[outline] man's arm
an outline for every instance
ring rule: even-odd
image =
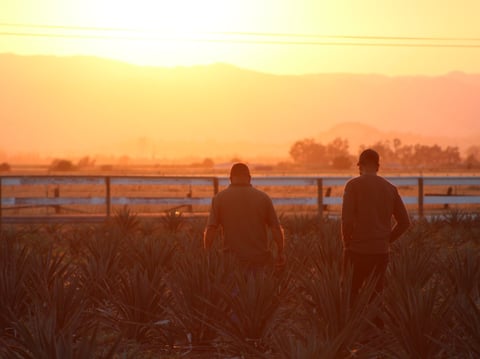
[[[271,229],[272,233],[272,237],[276,244],[277,250],[277,265],[284,265],[286,261],[284,250],[285,243],[284,232],[281,226],[279,224],[274,226]]]
[[[390,237],[390,242],[396,241],[410,226],[410,219],[408,213],[404,204],[400,196],[397,191],[396,198],[394,206],[394,211],[393,215],[396,221],[396,223],[392,230]]]
[[[204,249],[209,249],[212,245],[214,241],[217,234],[217,229],[219,225],[219,221],[217,213],[217,209],[215,197],[212,200],[211,206],[206,226],[204,231],[203,242]]]
[[[216,226],[215,226],[210,225],[205,228],[203,239],[204,249],[209,249],[212,245],[217,233],[217,229]]]
[[[344,190],[342,205],[341,220],[341,225],[343,242],[346,242],[352,239],[353,232],[354,214],[354,195],[351,186],[347,183]]]
[[[270,228],[272,235],[272,239],[275,241],[277,249],[276,264],[278,266],[284,266],[286,262],[284,251],[285,241],[283,228],[281,226],[278,217],[274,208],[273,203],[270,197],[266,195],[267,201],[267,213],[266,225]]]

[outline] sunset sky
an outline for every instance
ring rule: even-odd
[[[90,55],[118,59],[136,64],[167,66],[206,64],[222,62],[260,71],[281,74],[297,74],[326,72],[379,73],[390,75],[411,74],[439,75],[454,71],[480,73],[480,1],[476,0],[390,0],[334,1],[306,0],[169,0],[1,0],[0,21],[0,52],[22,54]]]
[[[373,142],[383,140],[392,133],[426,136],[443,144],[469,146],[480,138],[479,108],[480,68],[480,0],[353,0],[349,1],[287,0],[0,0],[0,77],[7,85],[0,89],[0,161],[15,153],[42,154],[61,156],[104,153],[117,156],[149,153],[154,158],[181,156],[234,156],[241,154],[288,158],[289,145],[302,138],[316,137],[343,123],[359,123],[380,130],[384,135],[367,138]],[[353,143],[357,131],[344,131],[340,133]],[[44,57],[22,55],[50,55]]]

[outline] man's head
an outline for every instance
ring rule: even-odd
[[[249,169],[247,165],[243,163],[235,163],[232,167],[230,171],[230,180],[232,184],[250,184],[251,177]]]
[[[370,149],[366,149],[360,154],[358,163],[357,164],[359,167],[360,174],[370,174],[378,172],[379,166],[379,154],[374,150]]]

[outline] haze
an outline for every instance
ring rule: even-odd
[[[222,64],[173,69],[145,67],[88,57],[57,58],[53,57],[0,55],[0,76],[8,86],[0,87],[1,149],[6,154],[33,153],[51,156],[74,156],[104,154],[167,158],[191,156],[228,157],[234,156],[288,158],[289,147],[297,140],[310,137],[322,140],[333,136],[346,138],[353,144],[370,144],[383,139],[403,136],[406,141],[420,140],[464,147],[478,142],[480,133],[480,76],[454,73],[438,77],[390,77],[377,75],[325,74],[303,76],[262,74]],[[357,124],[370,127],[363,135]]]
[[[467,0],[456,1],[406,0],[401,2],[288,0],[243,1],[197,0],[160,1],[145,0],[105,1],[83,0],[61,1],[3,0],[0,13],[0,74],[3,85],[0,90],[0,157],[7,158],[20,154],[55,157],[110,155],[162,159],[188,157],[247,157],[285,159],[293,142],[308,137],[327,142],[333,136],[345,138],[351,143],[350,151],[355,154],[359,144],[398,137],[405,142],[435,143],[458,146],[462,149],[479,142],[480,126],[479,94],[480,54],[480,2]]]

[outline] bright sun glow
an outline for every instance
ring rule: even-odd
[[[137,64],[161,66],[174,66],[219,63],[227,63],[260,71],[278,73],[349,72],[400,74],[441,74],[451,71],[479,72],[480,54],[477,40],[454,43],[473,45],[468,48],[445,48],[433,46],[395,47],[395,37],[458,38],[478,38],[478,25],[479,1],[458,0],[455,6],[434,0],[404,0],[396,6],[375,0],[353,1],[281,0],[36,0],[0,0],[0,52],[24,54],[87,55],[116,59]],[[321,34],[320,38],[288,36],[282,34]],[[452,41],[411,41],[412,43],[447,44]],[[383,41],[370,39],[369,35],[386,37]],[[369,46],[371,42],[383,42],[385,46]],[[341,42],[366,43],[355,47]],[[336,37],[325,42],[329,34]],[[340,40],[349,35],[354,38]],[[34,24],[47,25],[35,28]],[[307,42],[299,46],[299,40]],[[275,36],[257,35],[268,33]],[[313,45],[309,41],[320,42]]]
[[[83,7],[77,15],[77,22],[84,24],[88,18],[88,25],[92,27],[116,29],[125,29],[121,31],[114,30],[89,32],[88,35],[111,37],[111,40],[101,40],[90,42],[86,44],[91,52],[104,54],[106,56],[120,58],[133,62],[146,64],[162,62],[167,65],[187,65],[197,63],[208,63],[222,57],[222,52],[231,53],[232,49],[227,46],[219,45],[226,37],[218,32],[234,31],[245,27],[246,20],[242,13],[248,8],[236,6],[234,2],[218,0],[199,1],[194,0],[156,1],[155,0],[127,1],[110,0],[97,2],[90,7]]]
[[[98,26],[107,26],[123,28],[130,28],[142,30],[152,30],[156,32],[162,32],[165,34],[178,33],[182,33],[194,31],[212,31],[221,29],[225,22],[225,15],[228,15],[228,1],[209,0],[209,1],[186,0],[164,1],[147,0],[139,1],[121,1],[111,0],[96,3],[92,21]]]

